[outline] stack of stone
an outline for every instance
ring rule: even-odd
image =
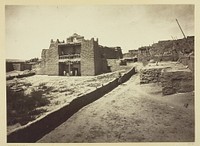
[[[161,76],[162,90],[163,95],[167,95],[177,93],[189,92],[194,90],[194,84],[193,75],[191,71],[191,70],[184,68],[186,69],[176,69],[178,70],[170,69],[166,69],[162,70]]]
[[[142,84],[153,83],[160,82],[160,79],[161,71],[166,68],[168,67],[164,66],[166,67],[162,66],[149,66],[151,67],[146,67],[140,70],[140,83]]]

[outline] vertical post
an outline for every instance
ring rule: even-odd
[[[68,64],[69,76],[71,76],[71,71],[70,62],[69,60]]]
[[[184,37],[185,39],[186,37],[179,23],[177,19],[176,20],[176,21]]]

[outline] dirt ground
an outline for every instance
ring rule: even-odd
[[[131,66],[124,66],[119,71],[107,73],[96,76],[75,76],[77,77],[69,76],[71,77],[65,76],[56,76],[38,75],[22,78],[17,79],[9,80],[5,83],[12,89],[14,87],[17,89],[23,89],[24,93],[27,95],[31,94],[32,90],[38,91],[44,88],[48,90],[43,94],[41,98],[46,98],[49,102],[49,104],[35,108],[39,111],[44,111],[42,112],[37,112],[37,114],[32,116],[31,117],[29,121],[30,122],[53,111],[54,110],[58,109],[63,106],[70,103],[73,99],[86,93],[90,92],[94,90],[98,87],[111,81],[119,76],[119,72],[123,74],[133,67]],[[7,131],[8,133],[16,129],[17,128],[22,126],[22,124],[20,123],[15,123],[15,124],[7,126]],[[9,75],[14,75],[18,73],[20,73],[20,71],[14,71],[6,73]],[[32,111],[27,111],[27,115],[30,112]],[[12,112],[16,112],[15,108]]]
[[[38,141],[38,143],[59,143],[82,142],[99,142],[97,143],[106,142],[171,142],[189,142],[194,141],[194,92],[185,93],[163,96],[161,90],[161,85],[156,83],[139,85],[139,74],[132,76],[130,80],[116,88],[115,89],[98,100],[88,105],[72,116],[72,117]]]

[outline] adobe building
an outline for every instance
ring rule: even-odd
[[[6,72],[8,72],[16,70],[18,71],[31,70],[31,64],[27,63],[26,62],[26,61],[18,59],[6,59]]]
[[[144,59],[148,59],[148,60],[152,59],[157,60],[158,56],[161,60],[159,61],[177,61],[181,56],[183,59],[182,55],[185,54],[189,54],[192,52],[194,52],[194,36],[189,36],[186,38],[175,40],[168,40],[160,41],[157,43],[152,44],[151,46],[147,46],[138,48],[138,61],[142,61]]]
[[[126,60],[126,62],[136,62],[138,57],[138,50],[129,50],[128,53],[124,53],[123,56],[124,60]]]
[[[66,43],[65,41],[60,41],[57,39],[56,41],[52,40],[51,40],[50,44],[49,49],[43,49],[41,55],[41,70],[37,73],[39,74],[50,75],[60,75],[81,76],[91,76],[112,71],[112,69],[116,64],[117,60],[118,60],[123,57],[122,52],[120,47],[105,47],[98,44],[98,39],[96,40],[93,38],[89,40],[85,40],[84,37],[74,33],[73,35],[66,39]]]

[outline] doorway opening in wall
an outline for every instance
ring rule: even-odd
[[[59,65],[59,75],[62,76],[79,76],[81,75],[80,68],[80,62],[60,62]]]
[[[111,72],[111,66],[107,66],[107,71],[110,72]]]
[[[70,75],[74,76],[78,76],[78,68],[72,68],[71,72],[72,70],[72,74]]]

